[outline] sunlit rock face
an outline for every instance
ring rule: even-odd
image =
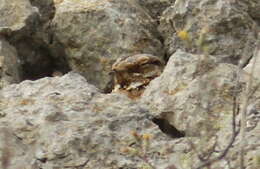
[[[162,45],[155,25],[151,17],[147,11],[134,1],[119,1],[95,0],[88,1],[66,0],[56,4],[56,13],[52,23],[52,27],[55,35],[55,39],[64,46],[67,56],[68,62],[72,69],[80,73],[91,83],[104,90],[109,90],[113,78],[110,74],[112,65],[115,61],[117,59],[123,55],[132,55],[140,53],[146,53],[155,55],[162,58],[163,54]]]
[[[237,64],[239,60],[247,55],[252,55],[253,51],[246,48],[247,44],[251,47],[255,46],[256,39],[257,39],[254,33],[256,22],[249,14],[249,5],[241,0],[234,1],[218,0],[178,0],[164,11],[161,17],[159,29],[164,39],[164,44],[168,57],[172,55],[177,49],[180,49],[194,53],[200,52],[199,48],[203,40],[204,49],[202,49],[208,53],[222,58],[223,62]],[[185,31],[189,34],[188,42],[183,41],[178,35],[180,31]]]
[[[246,88],[252,79],[252,87],[246,112],[245,161],[245,169],[259,169],[260,112],[259,49],[255,48],[259,24],[259,0],[98,0],[0,0],[0,169],[7,169],[160,169],[201,169],[205,163],[211,160],[204,168],[221,169],[229,169],[240,168],[240,132],[233,133],[234,126],[237,132],[241,126],[241,116]],[[237,63],[243,63],[243,70],[239,70]],[[255,73],[251,74],[255,59]],[[221,159],[220,154],[227,152]],[[252,57],[253,52],[257,53]]]

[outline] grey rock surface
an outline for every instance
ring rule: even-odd
[[[51,169],[56,168],[85,168],[83,169],[102,168],[106,169],[115,168],[141,168],[148,167],[148,163],[159,169],[164,169],[168,167],[183,168],[194,168],[201,163],[198,158],[196,153],[207,153],[216,140],[221,143],[219,149],[222,150],[230,136],[230,113],[225,113],[221,122],[216,118],[212,119],[211,124],[221,128],[217,133],[201,133],[201,137],[191,137],[187,136],[182,138],[176,137],[172,131],[165,131],[165,124],[158,125],[155,119],[151,119],[154,110],[150,107],[133,101],[124,95],[116,93],[112,94],[103,94],[96,88],[88,83],[83,77],[76,73],[71,72],[61,77],[50,77],[35,81],[25,81],[19,84],[10,85],[0,91],[0,104],[1,116],[0,121],[1,137],[0,145],[2,150],[1,159],[6,159],[6,165],[10,169],[23,168],[27,168],[31,169],[36,168]],[[249,160],[257,158],[259,122],[256,122],[254,127],[247,132],[248,137],[246,164],[251,167],[256,164]],[[226,166],[227,161],[232,166],[237,166],[237,148],[232,148],[224,160],[218,161],[212,165],[218,168]],[[253,114],[259,108],[260,104],[254,104],[251,109]],[[192,115],[194,121],[201,117]],[[213,157],[220,153],[214,152]],[[181,123],[187,123],[184,118]],[[167,120],[172,121],[168,118],[163,117]],[[216,138],[214,134],[219,135]],[[160,99],[160,95],[156,98]],[[168,134],[161,133],[163,131]]]
[[[0,32],[1,34],[5,32],[11,31],[15,31],[26,28],[27,22],[33,21],[30,19],[36,16],[38,9],[32,6],[31,5],[29,0],[23,0],[19,1],[13,0],[1,0],[0,3],[0,16],[1,14],[0,23]]]
[[[158,19],[164,10],[168,7],[172,5],[175,1],[176,0],[136,0],[139,4],[145,8],[147,8],[151,15],[154,19]]]
[[[252,74],[254,77],[259,79],[260,78],[259,73],[260,75],[260,50],[256,51],[254,52],[256,52],[255,57],[251,59],[249,63],[248,63],[244,69],[247,73]],[[253,75],[252,73],[253,70]]]
[[[50,0],[47,1],[43,0],[38,1],[30,0],[32,1],[26,0],[12,1],[0,0],[0,16],[1,14],[0,23],[0,35],[11,45],[15,48],[17,55],[17,60],[13,62],[20,62],[20,68],[19,77],[20,81],[28,79],[33,80],[38,79],[42,77],[50,76],[53,72],[58,70],[65,73],[69,70],[68,66],[64,60],[65,55],[64,50],[58,45],[52,42],[53,36],[49,26],[54,14],[54,3]],[[15,79],[18,77],[12,77]]]
[[[135,1],[128,0],[126,1],[117,1],[95,0],[89,1],[65,0],[59,3],[56,3],[56,13],[54,18],[52,24],[56,39],[58,41],[64,46],[68,62],[72,70],[79,72],[90,81],[89,82],[104,90],[108,87],[112,80],[110,73],[113,62],[118,58],[122,56],[143,53],[152,54],[161,58],[163,57],[162,45],[158,37],[158,33],[150,15]]]
[[[4,38],[0,38],[0,77],[1,81],[0,88],[1,88],[10,84],[20,82],[21,63],[20,63],[18,58],[16,49],[7,42]]]
[[[75,73],[70,73],[61,77],[45,78],[35,81],[25,81],[19,84],[11,85],[0,91],[0,107],[1,113],[0,124],[2,132],[1,139],[1,148],[10,153],[9,158],[8,169],[23,168],[38,168],[47,169],[58,168],[96,168],[136,168],[140,167],[145,163],[139,157],[123,153],[122,149],[132,146],[139,143],[132,137],[131,132],[135,131],[139,134],[148,134],[152,136],[151,141],[147,155],[151,163],[159,168],[164,168],[169,164],[167,154],[160,154],[161,151],[165,151],[176,142],[170,139],[160,131],[157,125],[147,118],[148,111],[140,105],[132,101],[123,95],[117,94],[102,94],[93,86],[87,83],[83,77]],[[8,137],[8,142],[9,148],[5,142],[4,137]],[[1,153],[1,158],[6,154]]]
[[[142,96],[141,101],[144,105],[148,105],[149,109],[156,117],[165,119],[172,125],[176,127],[180,131],[184,131],[186,136],[195,137],[200,137],[199,143],[195,143],[197,150],[206,153],[211,151],[210,148],[215,143],[219,145],[220,149],[224,150],[232,135],[232,124],[233,100],[234,90],[241,91],[236,94],[237,102],[240,106],[244,96],[241,92],[249,81],[249,75],[243,71],[240,75],[241,80],[237,82],[236,74],[239,68],[231,64],[223,63],[218,63],[214,57],[210,56],[204,58],[198,55],[194,55],[179,50],[171,56],[162,74],[157,78],[150,82]],[[248,118],[247,122],[248,134],[249,139],[247,144],[248,150],[247,158],[255,156],[260,145],[254,140],[260,138],[258,131],[258,127],[260,118],[259,109],[260,102],[259,98],[260,94],[260,90],[256,88],[257,90],[251,98],[249,102],[253,110],[248,111]],[[232,163],[231,166],[239,167],[238,156],[239,149],[235,148],[230,150],[230,154],[225,158]],[[211,165],[217,168],[227,166],[221,161]],[[260,80],[254,79],[253,88],[260,85]],[[240,141],[236,141],[234,145],[238,146]],[[232,153],[235,157],[232,161],[231,159]],[[193,157],[188,159],[191,163]],[[248,166],[251,161],[247,161]],[[218,156],[216,154],[212,156]]]
[[[175,126],[178,129],[194,135],[199,135],[199,133],[204,132],[200,127],[201,124],[207,124],[204,120],[208,120],[207,117],[213,115],[211,123],[215,125],[218,128],[227,123],[222,120],[227,119],[232,115],[233,97],[234,91],[236,84],[236,73],[238,68],[232,64],[220,63],[216,62],[214,57],[210,56],[207,58],[203,58],[199,55],[194,55],[178,50],[175,54],[171,56],[161,76],[151,81],[144,92],[142,96],[141,100],[145,105],[149,105],[154,115],[165,116],[171,124]],[[241,76],[241,81],[238,82],[239,89],[241,92],[243,84],[247,83],[249,77],[247,73],[243,72]],[[260,102],[258,95],[260,94],[258,89],[255,98],[258,98],[255,102]],[[257,85],[259,80],[255,79],[254,85]],[[237,93],[238,98],[242,97],[241,93]]]
[[[256,0],[248,0],[250,1],[245,1],[247,2],[249,7],[248,11],[252,18],[254,18],[259,24],[260,14],[259,12],[260,8],[260,1]]]
[[[249,7],[246,2],[241,0],[235,1],[217,0],[179,0],[175,1],[174,5],[167,8],[162,15],[159,29],[164,39],[164,46],[169,57],[178,49],[182,49],[194,53],[200,52],[201,45],[203,46],[203,50],[217,57],[222,57],[224,62],[229,63],[237,64],[239,59],[244,58],[244,52],[247,42],[252,48],[257,40],[253,32],[253,28],[256,23],[250,16],[248,12]],[[188,32],[188,37],[179,38],[183,36],[182,31]],[[251,56],[253,51],[250,50],[245,53]]]
[[[0,0],[0,137],[0,169],[150,169],[201,169],[205,161],[213,160],[208,167],[215,169],[239,169],[239,156],[240,132],[236,136],[224,157],[216,160],[225,150],[232,137],[232,115],[235,111],[236,130],[240,128],[242,103],[245,97],[245,89],[249,82],[253,59],[251,57],[257,44],[257,32],[259,28],[258,0],[123,0]],[[255,92],[250,97],[246,112],[245,169],[260,169],[259,139],[260,122],[259,58],[257,58],[256,67],[252,85]],[[238,68],[236,64],[242,62],[243,68],[237,78]],[[234,95],[239,106],[234,108]]]

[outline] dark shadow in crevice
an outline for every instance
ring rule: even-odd
[[[50,45],[46,44],[45,42],[40,39],[37,39],[33,37],[23,37],[18,40],[13,42],[11,41],[13,46],[15,46],[20,61],[21,67],[21,78],[20,76],[21,81],[26,80],[35,80],[46,77],[50,77],[53,76],[54,72],[59,72],[62,74],[64,74],[70,71],[69,67],[64,57],[66,56],[62,55],[57,56],[56,54],[60,54],[64,52],[60,52],[62,51],[57,52],[58,48],[51,49]],[[57,53],[52,52],[55,50]]]
[[[32,6],[34,6],[38,8],[41,15],[40,19],[41,21],[41,22],[45,23],[51,21],[54,17],[56,9],[55,8],[54,0],[43,0],[45,1],[37,0],[29,0]]]
[[[152,121],[159,127],[161,131],[172,138],[178,138],[185,137],[185,133],[182,131],[177,130],[177,129],[166,120],[162,118],[152,118]]]

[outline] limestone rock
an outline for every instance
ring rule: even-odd
[[[37,79],[42,77],[49,76],[55,71],[59,71],[65,73],[69,70],[68,66],[64,59],[65,55],[62,48],[58,45],[52,42],[53,36],[50,29],[50,23],[52,18],[54,14],[54,6],[51,0],[46,1],[44,0],[40,0],[36,1],[32,0],[18,0],[20,1],[12,0],[8,1],[4,0],[0,0],[0,16],[1,14],[0,23],[0,33],[7,42],[15,48],[17,55],[16,61],[14,62],[19,62],[21,68],[19,73],[19,77],[20,81],[28,79],[33,80]]]
[[[255,64],[253,72],[253,76],[256,78],[260,78],[259,73],[260,75],[260,50],[256,51],[256,53],[255,58],[251,58],[250,62],[248,64],[244,69],[247,73],[251,74],[251,72],[253,67],[254,61],[255,63]],[[257,60],[254,60],[255,59]]]
[[[192,136],[200,138],[198,142],[194,142],[196,149],[203,154],[212,151],[210,150],[215,142],[223,151],[230,140],[232,132],[233,95],[236,90],[237,103],[241,106],[244,94],[240,92],[245,90],[245,86],[248,81],[249,76],[244,72],[241,73],[240,81],[238,81],[238,88],[236,81],[237,81],[236,74],[238,67],[231,64],[217,62],[213,56],[208,56],[208,58],[203,58],[199,55],[195,55],[183,52],[179,50],[171,56],[162,74],[157,78],[150,82],[143,94],[141,100],[143,104],[148,105],[149,109],[155,116],[166,120],[180,131],[184,131],[186,137]],[[260,90],[256,87],[260,81],[254,78],[253,89],[257,89],[253,96],[250,98],[248,110],[247,130],[248,138],[247,148],[246,162],[248,166],[251,165],[249,158],[255,156],[256,150],[259,145],[254,140],[260,138],[259,134],[257,134],[260,118],[259,106],[260,104]],[[237,139],[234,144],[235,148],[231,148],[230,153],[226,158],[234,165],[238,167],[238,148],[239,142]],[[197,161],[191,153],[188,159],[190,165],[188,168],[194,166],[192,162]],[[218,168],[226,165],[221,160],[211,166]],[[217,153],[212,156],[217,156]]]
[[[117,58],[127,55],[132,55],[140,53],[145,53],[152,54],[161,58],[163,57],[163,52],[161,43],[158,38],[158,34],[151,17],[142,7],[133,1],[120,1],[94,0],[88,1],[64,0],[56,4],[56,13],[52,23],[52,27],[54,30],[56,40],[64,46],[68,62],[72,70],[79,72],[91,83],[104,90],[111,87],[112,77],[110,74],[112,65]]]
[[[250,0],[248,1],[247,1],[249,8],[248,12],[252,17],[252,18],[256,19],[256,22],[257,20],[259,24],[260,14],[259,12],[260,8],[260,1],[256,0]]]
[[[231,115],[233,90],[235,89],[235,86],[237,67],[233,65],[214,61],[214,57],[210,57],[205,60],[201,61],[200,56],[186,53],[179,50],[173,55],[172,55],[163,72],[162,75],[150,82],[150,83],[142,96],[143,103],[148,104],[155,114],[153,115],[161,115],[168,119],[172,125],[174,125],[177,129],[188,132],[199,134],[198,130],[201,124],[203,124],[208,112],[215,115],[212,119],[216,125],[224,126],[224,124],[220,124],[222,118],[226,118]],[[243,72],[242,79],[239,83],[241,88],[248,80],[248,74]],[[255,80],[255,85],[258,83]],[[259,94],[259,89],[256,94]],[[199,130],[203,133],[202,129]],[[161,112],[158,114],[155,112]],[[194,130],[193,132],[189,130]]]
[[[150,13],[153,18],[158,19],[164,10],[168,7],[172,5],[175,1],[176,0],[148,0],[150,1],[146,0],[137,0],[140,5],[143,6],[148,9]]]
[[[247,42],[253,48],[256,38],[252,32],[255,24],[254,20],[248,15],[248,6],[245,2],[240,0],[236,1],[216,0],[176,0],[173,6],[167,8],[162,15],[159,29],[165,39],[164,43],[168,56],[170,56],[178,49],[182,49],[193,53],[201,52],[200,50],[216,56],[217,57],[222,57],[224,62],[229,63],[238,64],[239,59],[243,58],[245,53],[251,56],[253,51],[251,50],[244,52]],[[187,37],[183,37],[183,31],[187,33]]]
[[[151,80],[157,77],[161,74],[163,67],[163,61],[159,59],[159,58],[152,55],[146,54],[137,54],[139,55],[128,56],[117,59],[117,61],[113,64],[112,69],[115,73],[114,91],[117,92],[117,91],[122,92],[126,92],[129,97],[132,98],[136,98],[140,96],[143,92],[145,88],[149,83]]]
[[[66,168],[70,169],[81,167],[92,169],[97,168],[111,169],[112,168],[139,168],[143,166],[145,162],[135,155],[131,155],[131,152],[125,152],[125,149],[130,147],[135,150],[143,151],[139,141],[145,136],[146,139],[151,139],[147,150],[147,158],[152,164],[160,169],[166,168],[169,163],[170,154],[175,154],[170,150],[176,142],[161,132],[158,126],[153,123],[148,117],[149,111],[137,103],[120,94],[102,94],[93,86],[87,83],[83,77],[76,73],[71,72],[61,77],[44,78],[36,81],[25,81],[21,83],[8,86],[0,91],[0,108],[1,112],[0,123],[1,133],[0,145],[2,150],[10,153],[8,157],[8,169],[23,168]],[[179,152],[183,152],[187,148],[179,148]],[[138,140],[132,137],[137,134]],[[137,133],[133,135],[133,130]],[[1,158],[5,155],[1,153]]]
[[[16,49],[7,42],[6,41],[4,38],[0,38],[0,74],[1,83],[0,88],[1,88],[9,84],[14,83],[20,82],[21,78],[20,80],[21,74],[20,76],[21,68],[21,64],[19,61],[17,54]]]
[[[36,16],[38,12],[37,8],[36,8],[32,6],[31,5],[29,0],[22,0],[18,1],[14,0],[1,0],[0,3],[0,16],[1,14],[0,23],[0,34],[1,34],[5,33],[3,32],[8,30],[10,31],[14,31],[19,30],[25,28],[27,24],[31,21],[32,21],[32,18]]]

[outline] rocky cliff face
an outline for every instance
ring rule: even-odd
[[[239,148],[241,132],[241,118],[247,85],[252,81],[246,109],[246,141],[244,145],[245,169],[260,169],[260,154],[259,150],[260,130],[260,77],[259,11],[259,1],[255,0],[175,0],[32,0],[0,0],[0,146],[0,168],[7,169],[88,169],[120,169],[138,168],[147,169],[199,169],[207,167],[229,169],[240,168]],[[250,71],[255,68],[254,74]]]

